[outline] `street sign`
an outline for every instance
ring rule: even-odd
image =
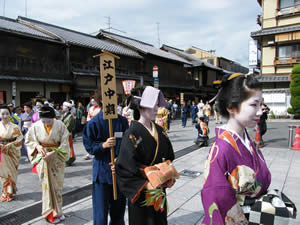
[[[158,68],[159,67],[155,66],[153,68],[153,75],[154,79],[156,77],[158,77]]]

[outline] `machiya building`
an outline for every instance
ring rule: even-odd
[[[260,63],[261,75],[260,80],[263,84],[263,95],[267,104],[268,104],[275,115],[282,115],[287,114],[287,110],[290,104],[289,76],[294,65],[300,63],[300,0],[257,0],[262,9],[262,15],[258,16],[257,22],[261,25],[261,30],[250,33],[252,38],[257,41],[258,48],[261,52],[261,58]]]

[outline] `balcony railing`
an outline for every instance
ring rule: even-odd
[[[293,64],[300,63],[300,57],[277,57],[274,61],[274,65],[289,65]]]

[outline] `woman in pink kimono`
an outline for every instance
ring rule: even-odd
[[[54,109],[48,106],[43,106],[39,112],[40,120],[33,124],[26,135],[25,143],[27,147],[30,161],[33,165],[33,172],[37,173],[42,187],[42,216],[51,223],[55,224],[65,219],[65,218],[62,212],[62,193],[64,181],[64,175],[65,163],[69,158],[70,153],[69,138],[69,133],[66,126],[60,121],[55,119],[56,115]]]
[[[218,81],[221,87],[216,97],[219,101],[219,107],[221,115],[229,119],[227,124],[219,128],[216,128],[216,140],[211,148],[205,165],[204,178],[204,184],[201,193],[205,216],[202,225],[208,225],[212,224],[221,225],[241,225],[249,223],[249,207],[247,204],[247,199],[257,199],[266,193],[271,181],[271,175],[268,169],[262,153],[248,135],[246,128],[254,128],[262,113],[261,108],[262,97],[261,84],[253,77],[238,73],[225,77],[222,81]],[[268,225],[274,223],[264,223]]]
[[[5,201],[9,202],[13,200],[13,197],[16,193],[17,188],[16,187],[16,183],[18,172],[19,161],[21,153],[20,151],[22,144],[23,136],[20,130],[18,125],[11,123],[9,119],[10,111],[8,107],[3,104],[0,108],[0,119],[1,117],[0,126],[0,175],[2,186],[2,194],[0,198],[1,202]]]

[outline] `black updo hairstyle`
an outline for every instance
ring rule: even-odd
[[[239,111],[241,103],[251,97],[251,96],[255,90],[262,90],[262,86],[260,82],[252,75],[237,74],[234,78],[230,79],[231,76],[236,74],[231,74],[232,75],[226,76],[222,79],[221,88],[220,92],[217,99],[219,100],[218,105],[220,112],[222,116],[228,119],[229,117],[229,113],[226,108],[238,109]],[[229,78],[230,80],[227,79]]]
[[[9,107],[7,107],[9,106],[5,104],[1,104],[0,107],[0,109],[6,109],[10,112],[8,113],[11,114],[11,111]]]
[[[143,87],[135,88],[134,87],[131,91],[131,95],[128,97],[126,102],[128,107],[134,111],[134,120],[138,120],[140,117],[140,103],[142,95],[145,89],[144,85]]]

